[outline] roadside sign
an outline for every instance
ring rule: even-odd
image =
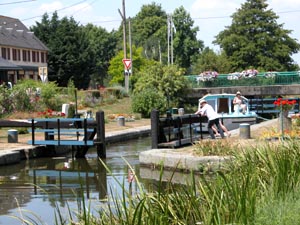
[[[131,60],[129,59],[123,59],[123,61],[122,59],[123,63],[127,70],[131,67]]]
[[[48,72],[47,67],[39,67],[39,75],[42,81],[42,82],[46,82],[48,74]]]

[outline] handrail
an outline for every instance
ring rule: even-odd
[[[70,145],[71,142],[73,146],[74,145],[93,145],[93,141],[89,140],[88,139],[88,132],[91,132],[91,129],[88,129],[88,127],[87,120],[91,120],[93,119],[82,118],[84,119],[78,118],[39,118],[37,119],[32,119],[31,122],[32,141],[30,141],[30,144],[34,145],[38,143],[39,144],[52,145]],[[43,132],[44,134],[45,139],[43,142],[42,140],[36,141],[35,135],[36,131],[36,122],[45,122],[45,126],[43,128],[45,129],[39,129],[38,132]],[[70,136],[70,133],[75,133],[77,138],[77,140],[65,140],[60,137],[65,136]],[[63,127],[63,130],[61,130],[61,123],[64,122],[71,122],[75,126],[70,127],[70,129]],[[79,141],[79,132],[82,132],[83,130],[83,134],[84,138],[83,141]],[[76,123],[73,122],[83,122],[83,128],[80,126],[76,127]],[[55,123],[55,127],[53,128],[49,128],[49,123]],[[54,138],[55,133],[57,135],[57,139],[55,141]],[[68,133],[65,132],[68,131]]]
[[[219,74],[216,78],[204,79],[199,80],[199,75],[186,75],[185,77],[189,82],[193,88],[206,87],[218,87],[241,86],[258,86],[281,85],[300,84],[300,71],[285,71],[283,72],[261,72],[254,76],[249,77],[230,74]]]

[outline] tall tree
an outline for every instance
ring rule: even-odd
[[[219,54],[215,53],[211,48],[206,47],[201,53],[198,57],[196,62],[194,63],[193,64],[192,74],[200,74],[201,72],[208,71],[216,71],[220,73],[227,73],[231,72],[230,63],[227,58],[225,54],[223,52]]]
[[[115,51],[117,42],[117,38],[115,32],[107,32],[106,29],[92,25],[93,24],[87,24],[83,29],[84,33],[86,33],[88,37],[89,46],[91,50],[93,57],[91,58],[92,62],[92,69],[91,80],[92,84],[91,85],[96,87],[96,83],[97,84],[104,86],[104,79],[107,78],[108,72],[109,62],[114,55],[115,55]]]
[[[59,20],[56,13],[54,13],[50,21],[47,14],[44,15],[41,23],[36,23],[36,25],[30,28],[40,39],[41,34],[41,39],[48,47],[50,49],[48,58],[49,74],[49,80],[57,82],[59,86],[67,86],[69,79],[73,80],[76,87],[85,89],[89,86],[90,76],[92,70],[91,61],[92,53],[91,53],[87,36],[83,31],[83,30],[72,17],[69,19],[65,17]],[[48,35],[44,35],[43,31],[46,31]]]
[[[283,29],[283,24],[278,24],[277,22],[278,16],[271,10],[267,9],[268,5],[265,0],[247,0],[232,16],[232,24],[218,34],[214,43],[219,44],[229,58],[234,69],[239,70],[247,69],[247,67],[254,67],[258,69],[269,70],[276,70],[280,71],[296,69],[296,65],[291,56],[299,51],[300,47],[299,43],[288,35],[292,32],[289,30]]]
[[[189,69],[193,61],[195,61],[197,56],[200,52],[203,47],[203,42],[197,40],[197,31],[200,29],[197,27],[193,27],[194,22],[187,11],[182,6],[175,10],[172,16],[174,24],[176,31],[174,37],[174,55],[176,64],[183,68]]]
[[[143,51],[144,55],[147,59],[153,59],[157,61],[166,61],[167,43],[167,15],[165,11],[163,11],[161,5],[155,4],[157,3],[153,3],[148,5],[143,5],[140,11],[132,20],[132,40],[134,45],[141,47],[145,50]]]

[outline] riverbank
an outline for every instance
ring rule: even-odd
[[[0,131],[0,166],[5,165],[17,163],[23,160],[39,157],[46,156],[46,152],[45,146],[34,146],[27,144],[28,140],[31,140],[31,134],[18,134],[18,143],[8,143],[8,138],[7,129],[2,128]],[[125,126],[121,126],[116,122],[110,122],[105,125],[105,134],[106,142],[109,143],[118,142],[136,138],[145,136],[149,136],[150,132],[150,120],[148,119],[135,120],[137,121],[125,122]],[[71,150],[64,148],[60,148],[58,154],[65,154]]]
[[[198,170],[202,169],[202,165],[206,164],[210,162],[215,162],[214,166],[220,166],[220,163],[225,159],[222,157],[201,157],[193,155],[191,151],[193,145],[178,149],[154,149],[147,151],[141,153],[139,157],[141,165],[149,167],[155,167],[160,165],[164,162],[165,167],[170,169],[178,168],[182,170]],[[7,134],[7,129],[1,129],[0,136],[0,165],[4,165],[16,163],[26,159],[42,156],[45,152],[45,146],[34,146],[27,144],[27,140],[31,140],[30,134],[22,135],[18,135],[18,143],[8,143]],[[125,123],[125,126],[121,126],[116,122],[111,122],[105,125],[106,133],[105,135],[107,143],[110,143],[122,141],[150,135],[150,119],[144,119]],[[278,119],[274,119],[250,126],[251,139],[239,139],[239,129],[230,131],[231,135],[229,139],[234,141],[237,140],[242,144],[252,145],[252,144],[257,143],[258,138],[262,135],[263,132],[276,126]],[[61,154],[66,153],[62,151]]]
[[[219,156],[200,156],[196,154],[193,150],[194,146],[187,146],[187,147],[176,149],[153,149],[146,151],[140,153],[139,159],[141,166],[147,167],[152,169],[159,168],[163,165],[164,168],[168,170],[173,170],[187,172],[191,171],[198,172],[202,172],[205,170],[214,170],[218,169],[222,166],[223,162],[229,159],[229,157]],[[266,141],[262,139],[262,137],[264,132],[268,130],[276,129],[278,121],[277,119],[273,119],[256,124],[250,125],[250,138],[248,139],[240,138],[240,133],[239,129],[232,130],[230,131],[231,135],[228,139],[231,143],[237,144],[241,146],[255,146]]]

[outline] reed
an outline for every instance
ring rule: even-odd
[[[300,158],[299,143],[295,140],[286,140],[280,144],[276,145],[269,143],[262,145],[241,148],[233,153],[230,161],[227,161],[223,171],[218,171],[212,176],[202,176],[200,180],[196,180],[195,176],[191,173],[192,180],[189,184],[180,186],[173,184],[171,175],[169,182],[165,183],[162,180],[163,168],[160,172],[160,178],[156,190],[147,193],[135,174],[134,175],[139,191],[133,195],[125,186],[124,182],[114,179],[122,188],[122,193],[118,194],[111,188],[111,196],[105,204],[100,204],[97,215],[93,214],[82,198],[82,204],[78,205],[78,210],[74,217],[70,210],[69,218],[64,218],[58,210],[56,224],[72,224],[107,225],[128,224],[132,225],[165,224],[172,225],[199,224],[208,225],[241,224],[248,225],[285,224],[289,225],[296,224],[300,217],[298,213],[300,206],[300,187],[299,183],[300,167]],[[108,167],[103,163],[107,171],[111,173]]]

